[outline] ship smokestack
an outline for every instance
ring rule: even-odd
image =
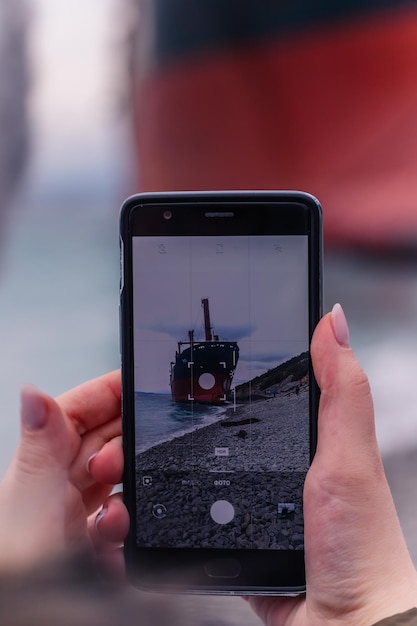
[[[204,314],[204,318],[205,340],[207,341],[212,341],[212,335],[210,315],[209,308],[209,303],[208,298],[203,298],[201,302],[202,302],[202,305]]]

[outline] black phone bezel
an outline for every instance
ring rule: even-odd
[[[241,550],[138,548],[136,544],[136,519],[135,441],[133,399],[134,395],[133,346],[132,259],[131,237],[135,235],[182,235],[307,234],[309,238],[309,302],[310,338],[322,314],[322,209],[316,198],[303,192],[282,191],[276,192],[256,192],[183,192],[138,194],[127,199],[121,208],[120,221],[121,260],[120,299],[120,327],[121,331],[123,443],[125,459],[124,481],[124,499],[131,518],[131,527],[125,543],[125,555],[128,574],[134,584],[148,590],[179,590],[206,593],[289,595],[303,593],[305,589],[304,551],[295,550]],[[310,451],[312,460],[316,448],[319,393],[310,362],[311,385],[310,392]],[[237,576],[209,576],[204,566],[213,560],[237,559],[241,569]],[[162,214],[168,209],[171,213],[171,219],[165,219]]]

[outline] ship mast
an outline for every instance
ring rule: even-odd
[[[202,304],[204,316],[205,341],[212,341],[213,339],[212,335],[210,315],[209,308],[209,303],[208,298],[203,298],[201,302]]]

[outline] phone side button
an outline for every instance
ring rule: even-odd
[[[204,566],[205,573],[212,578],[234,578],[238,577],[241,571],[241,563],[236,559],[232,559],[221,558],[217,559],[212,559],[206,562]]]

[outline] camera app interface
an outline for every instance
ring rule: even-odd
[[[133,237],[133,281],[137,527],[137,546],[142,547],[298,550],[304,548],[302,498],[304,479],[309,466],[309,352],[308,287],[308,237],[303,235],[272,236],[219,236]]]

